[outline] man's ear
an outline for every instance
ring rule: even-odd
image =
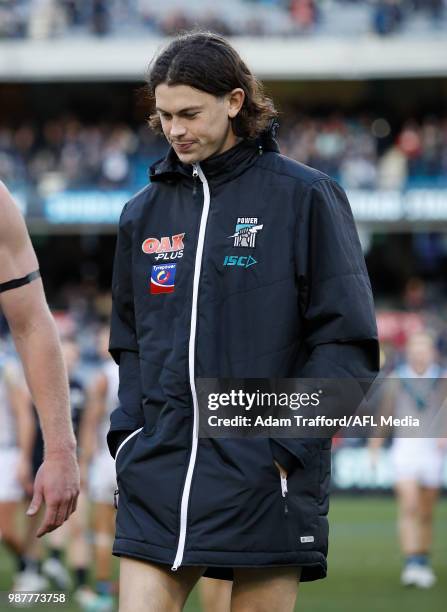
[[[245,93],[242,88],[234,88],[228,95],[228,115],[230,119],[234,119],[241,109],[245,99]]]

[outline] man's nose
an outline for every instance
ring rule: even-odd
[[[182,136],[186,133],[186,129],[182,121],[174,118],[172,121],[170,134],[171,138],[174,138]]]

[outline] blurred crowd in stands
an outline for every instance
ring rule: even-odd
[[[355,35],[374,32],[380,35],[387,35],[399,32],[414,34],[441,31],[446,18],[446,0],[226,0],[225,4],[206,0],[164,0],[163,4],[150,0],[0,0],[0,38],[28,38],[37,39],[68,36],[132,36],[136,34],[171,35],[181,30],[196,27],[206,28],[227,35],[249,35],[253,36],[274,35],[290,36],[313,33],[343,35],[348,32]]]
[[[334,114],[331,118],[319,119],[303,117],[285,123],[281,132],[281,148],[285,154],[299,161],[319,169],[340,181],[347,188],[362,188],[397,189],[416,184],[436,185],[441,184],[447,169],[447,118],[427,117],[421,121],[409,120],[393,133],[390,123],[384,118],[373,118],[369,116],[348,117]]]
[[[15,185],[27,182],[38,186],[42,193],[68,188],[103,187],[118,187],[138,182],[136,175],[143,159],[146,160],[143,170],[143,180],[147,180],[147,162],[161,156],[165,149],[164,143],[153,135],[147,127],[143,126],[134,130],[122,124],[83,125],[75,118],[68,117],[48,121],[38,128],[34,125],[24,124],[13,130],[6,127],[0,127],[0,174],[7,184]]]
[[[447,117],[427,117],[421,121],[409,120],[396,131],[386,119],[362,115],[351,117],[335,114],[324,119],[310,116],[286,116],[280,120],[279,143],[283,153],[297,160],[321,170],[340,181],[345,188],[398,189],[408,186],[445,186],[447,173]],[[0,176],[10,187],[36,186],[40,196],[66,189],[139,187],[147,183],[147,167],[165,153],[166,145],[164,139],[156,136],[144,125],[134,128],[122,123],[83,124],[76,118],[67,116],[45,122],[41,125],[26,123],[13,128],[0,124]]]

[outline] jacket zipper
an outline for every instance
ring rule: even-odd
[[[284,498],[284,510],[285,514],[288,514],[287,496],[288,492],[287,480],[287,476],[285,476],[281,473],[280,473],[282,498]]]
[[[198,443],[198,425],[199,417],[198,402],[195,381],[195,356],[197,316],[198,293],[206,227],[210,204],[210,194],[208,182],[199,164],[193,164],[193,174],[194,184],[199,176],[203,188],[204,200],[200,222],[198,239],[194,265],[193,288],[190,331],[188,356],[189,374],[189,380],[193,402],[193,418],[192,447],[181,501],[180,520],[180,530],[177,550],[171,571],[176,571],[181,564],[183,559],[186,537],[188,508],[193,474],[196,460]]]

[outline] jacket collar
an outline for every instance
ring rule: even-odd
[[[207,179],[215,185],[234,179],[255,163],[258,157],[268,151],[280,152],[275,137],[278,125],[275,120],[264,133],[254,139],[244,139],[223,153],[213,156],[202,161],[200,165]],[[175,182],[185,177],[192,179],[192,165],[182,163],[177,156],[172,146],[166,156],[153,164],[150,168],[150,176],[151,182]]]

